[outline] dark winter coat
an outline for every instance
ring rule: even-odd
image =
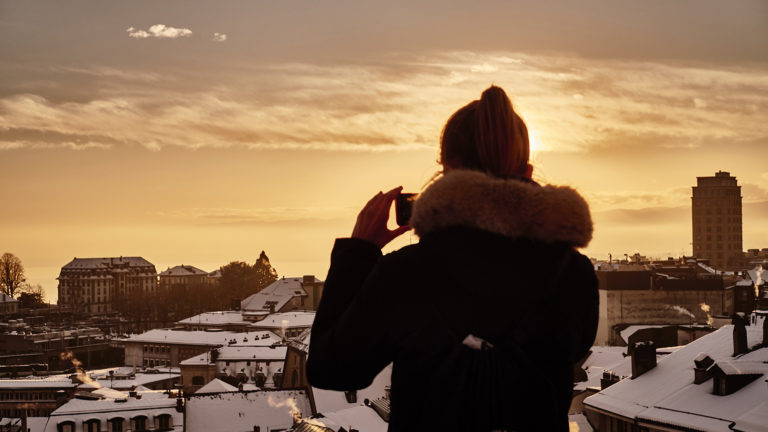
[[[572,393],[574,363],[586,354],[594,339],[598,315],[597,281],[590,261],[573,248],[587,245],[591,238],[592,224],[587,204],[572,188],[541,186],[528,181],[495,179],[475,171],[451,171],[426,189],[416,203],[411,223],[421,241],[384,256],[374,244],[358,239],[337,239],[332,253],[331,264],[312,331],[307,368],[309,382],[316,387],[337,390],[363,389],[388,363],[393,362],[390,431],[456,429],[466,388],[453,382],[457,369],[443,364],[456,343],[469,333],[497,345],[512,337],[528,362],[504,385],[534,399],[533,407],[509,406],[509,413],[524,420],[522,430],[555,418],[552,430],[568,430],[567,413]],[[535,401],[542,389],[547,387],[553,401]]]

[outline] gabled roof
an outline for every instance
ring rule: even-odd
[[[209,274],[209,273],[193,266],[187,265],[181,265],[170,268],[163,272],[159,273],[159,276],[204,276]]]
[[[762,323],[747,327],[748,346],[754,350],[733,358],[733,325],[728,325],[694,341],[661,359],[656,367],[633,379],[625,379],[584,400],[584,404],[587,409],[591,407],[619,416],[643,422],[658,423],[695,430],[729,430],[727,426],[765,401],[765,383],[763,379],[755,380],[732,394],[723,396],[713,394],[713,380],[708,380],[700,384],[694,384],[694,360],[702,358],[700,353],[704,353],[730,371],[747,370],[752,373],[768,374],[768,347],[760,347],[762,336]]]
[[[216,378],[196,391],[196,393],[211,393],[230,392],[239,390],[238,388],[231,385],[217,378]]]
[[[306,296],[307,294],[302,285],[303,278],[300,277],[296,278],[283,278],[274,282],[257,293],[248,297],[241,302],[241,309],[244,311],[255,311],[270,310],[270,304],[275,304],[275,310],[278,311],[289,301],[296,296]],[[314,282],[320,282],[316,277]]]

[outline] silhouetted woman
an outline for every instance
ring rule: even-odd
[[[572,394],[574,363],[587,353],[595,337],[598,311],[597,283],[591,262],[574,248],[586,246],[592,235],[592,223],[587,203],[570,187],[541,186],[532,181],[527,128],[500,87],[491,86],[479,98],[455,112],[445,125],[441,139],[442,176],[427,187],[416,201],[410,223],[421,241],[382,257],[381,247],[410,228],[387,229],[390,207],[401,188],[375,195],[360,212],[351,238],[337,239],[332,253],[331,264],[312,332],[307,368],[309,382],[316,387],[337,390],[364,389],[385,366],[393,361],[389,431],[424,430],[488,431],[568,430],[567,414]]]

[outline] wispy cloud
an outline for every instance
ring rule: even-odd
[[[241,226],[275,224],[293,224],[298,222],[329,223],[341,221],[348,221],[350,213],[354,213],[354,209],[346,208],[322,207],[272,207],[268,208],[192,208],[169,213],[163,212],[157,214],[157,216],[184,223],[204,225]]]
[[[422,149],[436,146],[443,123],[453,111],[475,97],[492,82],[505,88],[539,140],[543,151],[645,151],[765,142],[768,136],[768,73],[757,66],[729,69],[638,62],[599,60],[553,55],[454,52],[418,57],[383,57],[374,64],[278,64],[266,67],[219,65],[215,72],[208,69],[155,72],[88,68],[83,74],[109,74],[109,80],[90,80],[99,84],[88,101],[54,99],[32,89],[0,99],[0,129],[38,131],[27,136],[0,134],[3,148],[24,147],[53,133],[104,138],[107,145],[141,145],[151,149],[173,146],[197,148],[240,146],[249,148],[322,149],[337,151],[372,151]],[[147,33],[180,35],[184,30],[165,27]],[[150,76],[153,87],[147,87],[147,80],[137,80],[137,76]]]
[[[225,34],[216,32],[216,33],[213,34],[213,41],[219,42],[223,42],[227,40],[227,35]]]
[[[126,31],[130,37],[140,39],[155,37],[156,38],[172,38],[187,37],[192,35],[192,30],[185,28],[177,28],[160,24],[157,24],[150,26],[148,30],[137,29],[133,27],[129,27]]]

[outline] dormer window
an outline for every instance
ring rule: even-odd
[[[734,393],[754,381],[758,378],[763,375],[762,364],[755,365],[745,362],[734,363],[730,362],[717,362],[708,369],[713,378],[713,394],[723,396]]]

